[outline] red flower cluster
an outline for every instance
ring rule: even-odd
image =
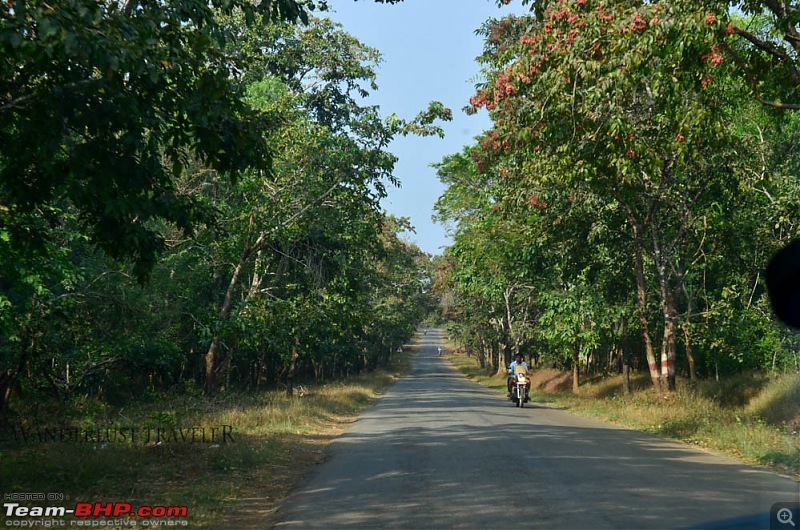
[[[712,14],[705,16],[705,23],[711,25],[715,23],[717,19],[716,15]]]
[[[629,27],[632,32],[640,32],[646,29],[648,24],[646,20],[639,15],[638,13],[634,13],[633,18],[632,16],[632,21]]]
[[[492,130],[487,133],[489,134],[481,140],[480,145],[484,152],[484,153],[489,154],[503,150],[510,150],[511,145],[508,139],[502,138],[496,130]]]
[[[564,41],[568,44],[572,44],[575,40],[577,37],[579,33],[577,29],[573,29],[568,32],[567,37]]]
[[[712,67],[715,67],[722,63],[723,58],[720,52],[719,53],[720,47],[717,43],[711,49],[709,53],[701,57],[701,59],[709,62]]]
[[[538,208],[543,210],[547,208],[548,204],[544,200],[540,199],[536,194],[529,196],[526,202],[531,206]]]
[[[556,21],[564,19],[569,19],[573,16],[577,19],[577,15],[573,15],[570,12],[568,8],[563,8],[558,11],[549,11],[546,15],[552,20]],[[574,23],[573,21],[569,23]]]
[[[501,145],[499,134],[495,130],[491,130],[486,137],[481,140],[481,147],[486,151],[500,151]]]
[[[496,84],[495,98],[498,102],[503,100],[508,96],[514,96],[517,92],[517,87],[511,82],[509,73],[505,71],[499,73],[497,77]]]
[[[481,91],[476,94],[470,97],[469,101],[471,106],[478,108],[482,107],[486,105],[488,101],[486,95],[484,91]]]
[[[475,158],[474,160],[476,164],[477,168],[479,174],[485,174],[486,172],[486,163],[484,159],[480,158]]]
[[[606,22],[610,22],[612,21],[614,17],[613,13],[608,13],[607,15],[603,15],[604,9],[603,4],[599,4],[596,9],[598,13],[598,18],[602,21]]]

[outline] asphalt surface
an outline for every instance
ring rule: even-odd
[[[439,330],[417,336],[421,347],[413,362],[413,369],[330,446],[329,458],[294,492],[280,510],[281,520],[277,528],[506,528],[587,529],[612,528],[770,528],[770,507],[777,502],[800,502],[800,487],[796,481],[640,433],[528,403],[522,410],[504,398],[464,378],[437,356],[436,347],[442,344]],[[773,528],[799,530],[789,525],[773,523]]]

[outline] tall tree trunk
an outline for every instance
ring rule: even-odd
[[[503,315],[495,325],[499,330],[501,340],[498,345],[498,360],[496,368],[496,374],[500,375],[506,373],[506,367],[510,364],[513,353],[512,351],[513,319],[511,312],[511,296],[513,292],[513,287],[507,287],[503,291],[504,307]]]
[[[678,311],[676,305],[676,296],[670,284],[669,256],[667,250],[662,250],[659,241],[659,227],[655,219],[651,219],[651,223],[653,235],[654,255],[660,290],[662,311],[664,323],[661,352],[661,391],[675,391],[675,370],[677,335]]]
[[[625,362],[622,367],[622,385],[623,395],[631,395],[630,374],[630,368],[629,363]]]
[[[655,356],[652,341],[649,332],[649,322],[647,316],[647,309],[646,286],[644,275],[643,257],[642,228],[634,219],[628,218],[632,228],[634,237],[634,263],[637,291],[637,305],[640,330],[642,334],[645,347],[645,352],[651,379],[652,382],[657,391],[661,392],[660,379],[660,371]]]
[[[662,389],[673,391],[676,389],[675,363],[676,349],[676,326],[674,320],[670,319],[665,321],[664,330],[664,335],[662,343],[661,364]]]
[[[212,395],[216,393],[219,387],[218,376],[221,355],[219,350],[221,341],[220,332],[223,325],[228,319],[230,315],[235,289],[247,261],[251,253],[250,249],[246,249],[239,261],[227,288],[225,296],[217,321],[217,327],[208,350],[205,356],[205,380],[204,391],[206,395]]]
[[[498,353],[496,345],[489,343],[491,344],[487,344],[487,350],[489,362],[489,367],[490,373],[498,373],[498,367],[500,359],[500,353]]]
[[[295,337],[295,345],[292,349],[289,368],[287,378],[286,392],[287,396],[292,397],[294,388],[294,379],[296,372],[296,365],[299,358],[299,346],[300,342],[299,337]]]
[[[576,340],[573,350],[572,361],[572,390],[576,395],[579,391],[580,383],[579,357],[580,347],[578,341]]]
[[[498,344],[497,365],[496,370],[496,374],[500,375],[506,373],[506,367],[510,364],[511,360],[511,350],[510,345],[506,342]]]
[[[0,374],[0,425],[7,425],[8,417],[8,413],[11,399],[16,383],[36,345],[35,335],[28,326],[23,325],[20,331],[22,336],[20,355],[16,367],[7,369],[4,373]],[[27,317],[30,322],[32,317],[32,313],[28,313]]]
[[[676,359],[677,327],[678,317],[674,294],[670,288],[666,278],[662,278],[661,283],[662,296],[663,300],[664,328],[664,333],[662,341],[661,356],[661,362],[662,390],[674,391],[676,387],[675,363]]]
[[[205,356],[205,376],[204,393],[208,396],[215,394],[218,388],[217,380],[216,376],[217,372],[216,368],[217,358],[217,351],[219,347],[220,339],[219,335],[215,333],[210,346]]]
[[[627,317],[622,317],[620,324],[620,332],[621,336],[619,345],[621,361],[622,381],[624,395],[631,395],[630,374],[630,356],[628,344],[628,321]]]
[[[686,319],[681,326],[683,332],[686,352],[689,368],[690,381],[694,382],[696,379],[696,366],[693,354],[692,331],[692,325],[691,321],[692,317],[693,300],[693,296],[688,292],[684,282],[683,289],[687,299]]]
[[[682,328],[684,336],[687,358],[689,366],[689,373],[691,381],[696,381],[696,365],[695,360],[693,354],[693,348],[691,334],[691,326],[689,322],[685,322]]]
[[[28,347],[23,347],[16,369],[9,369],[0,375],[0,400],[0,425],[7,424],[9,407],[15,384],[27,361],[28,353]]]

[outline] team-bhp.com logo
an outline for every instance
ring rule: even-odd
[[[24,506],[15,502],[7,502],[3,504],[5,516],[9,518],[50,517],[54,518],[70,516],[76,518],[67,524],[65,520],[58,526],[87,526],[78,518],[126,518],[130,517],[143,518],[156,518],[145,526],[159,526],[157,519],[164,518],[186,517],[190,510],[185,506],[140,506],[135,508],[126,502],[80,502],[75,504],[75,508],[66,508],[62,506]],[[134,521],[130,521],[124,526],[133,526]]]

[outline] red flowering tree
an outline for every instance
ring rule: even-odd
[[[680,0],[641,5],[603,0],[562,0],[535,4],[532,16],[508,18],[484,27],[488,41],[482,58],[487,79],[471,100],[472,108],[489,108],[495,125],[483,145],[479,163],[501,156],[514,173],[513,186],[535,190],[554,186],[591,193],[623,213],[627,223],[623,228],[635,251],[632,260],[640,325],[653,384],[661,390],[674,389],[676,345],[680,295],[684,279],[694,261],[687,244],[716,192],[731,185],[729,174],[717,160],[728,144],[716,110],[721,106],[716,76],[723,63],[727,23],[724,17]],[[660,364],[656,359],[648,316],[647,264],[652,263],[663,326]]]
[[[744,79],[755,99],[766,106],[787,110],[800,110],[800,3],[796,0],[751,0],[737,1],[721,0],[717,2],[696,2],[686,7],[690,10],[711,9],[719,13],[730,12],[734,7],[740,18],[726,21],[726,36],[735,36],[727,41],[732,45],[726,49],[726,54],[736,66],[735,72]],[[534,11],[540,18],[553,2],[549,0],[522,0],[523,5],[531,4]],[[715,13],[708,13],[703,21],[713,25],[719,19]],[[498,5],[508,4],[510,0],[497,0]]]

